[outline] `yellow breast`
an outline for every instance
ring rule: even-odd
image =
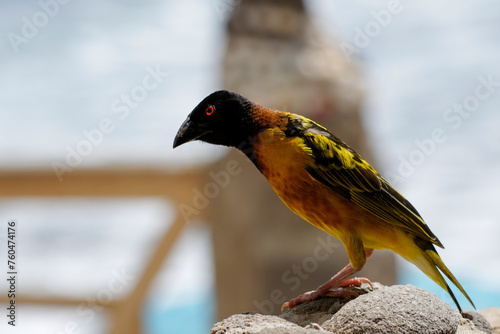
[[[343,241],[351,236],[353,232],[358,233],[363,240],[364,245],[371,248],[386,248],[393,249],[393,243],[399,239],[397,230],[348,200],[342,197],[312,177],[306,170],[306,166],[313,163],[313,159],[300,137],[286,137],[283,132],[276,128],[266,130],[261,133],[254,147],[255,159],[260,169],[282,201],[295,213],[308,222]]]
[[[260,169],[282,201],[295,213],[313,225],[339,238],[339,229],[335,223],[340,221],[341,207],[341,202],[347,201],[329,190],[323,185],[311,177],[306,169],[306,164],[314,162],[309,150],[304,144],[301,138],[295,137],[287,137],[278,128],[264,130],[260,135],[254,147],[255,158]]]

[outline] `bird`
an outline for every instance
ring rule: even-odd
[[[349,286],[360,286],[365,282],[371,284],[367,278],[348,278],[361,270],[375,249],[389,249],[417,267],[431,279],[448,292],[461,313],[462,309],[444,276],[450,280],[475,308],[474,304],[464,289],[439,256],[435,247],[445,248],[410,202],[389,184],[375,169],[350,147],[324,127],[309,119],[294,113],[270,109],[253,102],[237,93],[225,90],[219,90],[207,96],[192,110],[180,127],[173,142],[173,148],[195,140],[217,145],[233,147],[245,154],[265,177],[281,200],[296,214],[306,221],[340,240],[347,252],[349,263],[333,277],[313,291],[307,292],[283,304],[282,308],[291,308],[322,296],[345,296],[352,293],[342,288]]]

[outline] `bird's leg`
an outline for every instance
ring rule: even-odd
[[[305,302],[313,300],[321,296],[350,297],[358,295],[356,293],[348,290],[332,290],[338,287],[360,286],[364,282],[369,284],[373,288],[371,282],[365,278],[356,278],[345,280],[348,277],[360,271],[363,266],[354,269],[350,263],[346,266],[328,281],[320,286],[314,291],[307,292],[283,304],[281,308],[282,312],[286,306],[290,309]],[[373,249],[369,249],[366,254],[366,258],[370,257],[373,253]]]

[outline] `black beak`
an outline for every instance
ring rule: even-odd
[[[174,140],[173,145],[173,149],[185,143],[196,140],[209,132],[206,126],[200,125],[192,122],[189,116],[188,117],[181,126]]]

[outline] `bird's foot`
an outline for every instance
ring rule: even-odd
[[[318,288],[318,289],[313,291],[307,292],[283,304],[281,308],[282,313],[287,306],[290,310],[291,309],[300,304],[317,299],[318,297],[325,296],[341,298],[347,299],[354,298],[358,297],[360,295],[356,292],[351,290],[343,289],[336,289],[339,288],[343,288],[350,287],[354,286],[359,287],[364,283],[368,283],[373,291],[373,285],[368,279],[364,278],[352,278],[354,279],[345,280],[338,283],[338,285],[333,288],[327,289],[328,290]]]
[[[363,284],[361,283],[366,283],[370,286],[371,290],[373,290],[373,286],[371,282],[371,281],[366,278],[358,277],[360,278],[356,277],[354,278],[342,281],[339,283],[338,287],[349,287],[354,286],[359,287]]]

